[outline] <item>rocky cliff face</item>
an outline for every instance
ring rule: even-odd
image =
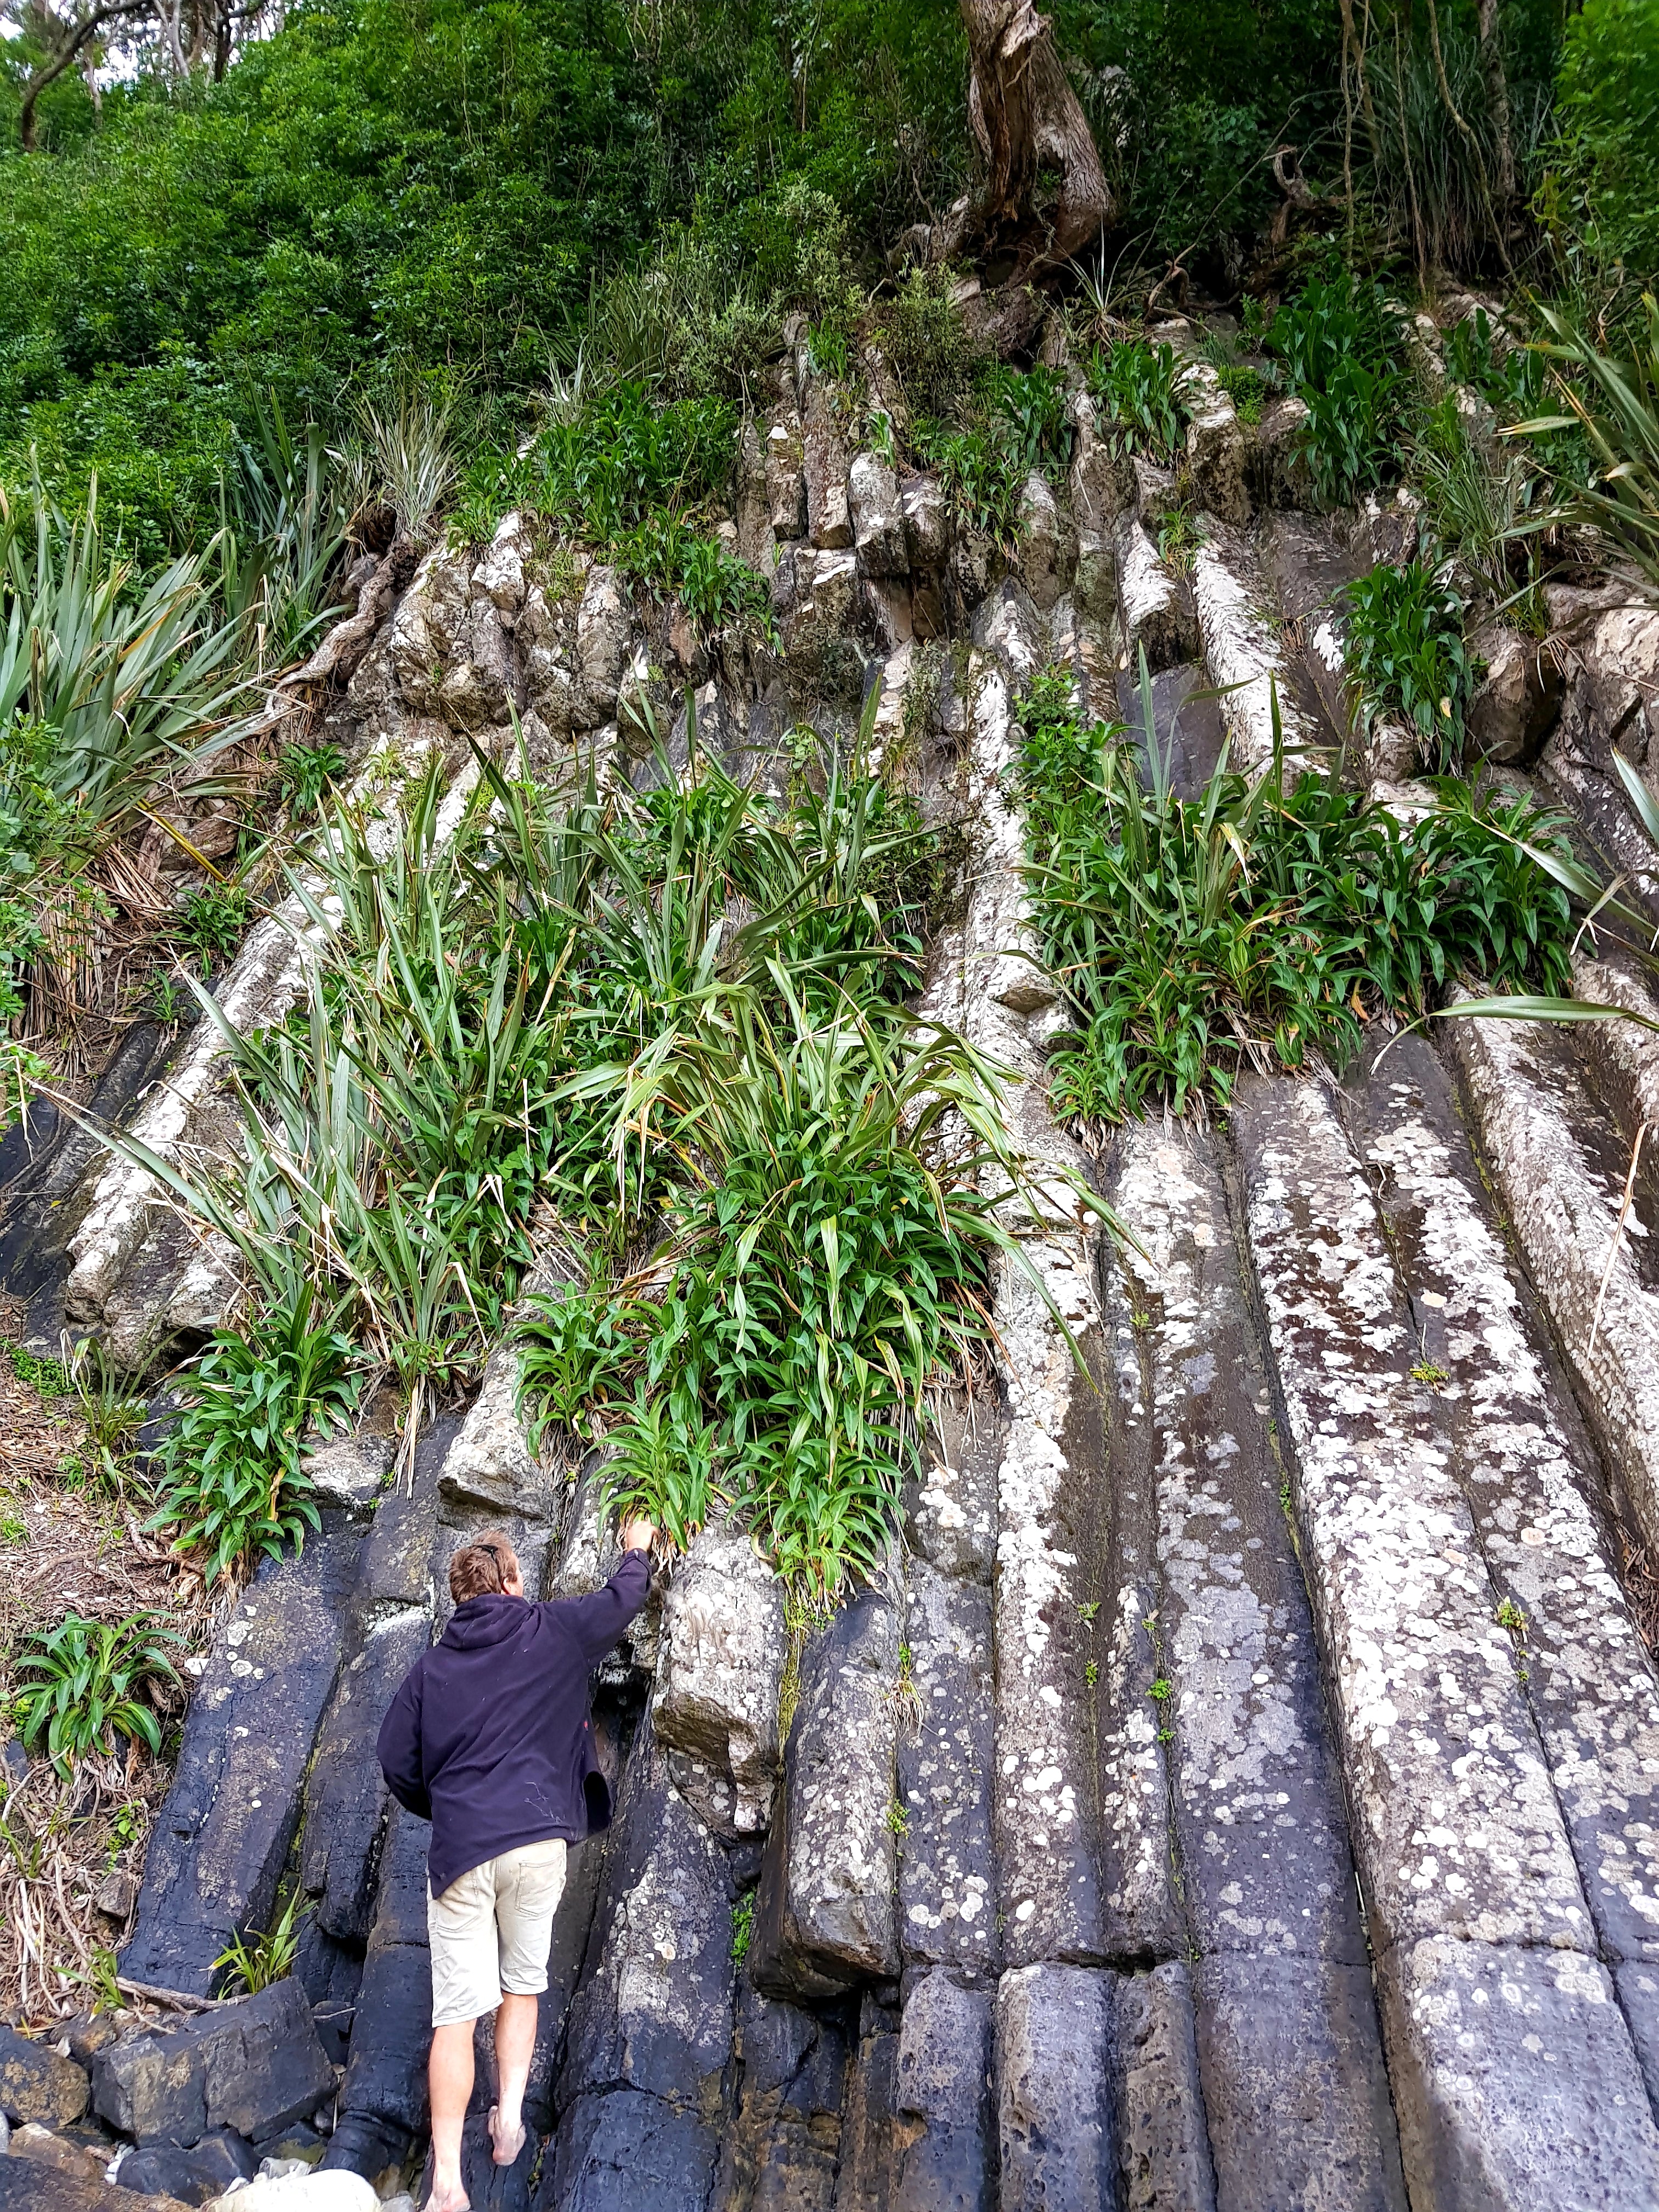
[[[1275,703],[1291,737],[1334,750],[1340,712],[1331,589],[1405,543],[1401,512],[1306,513],[1276,415],[1247,433],[1217,385],[1193,411],[1189,465],[1210,522],[1188,577],[1160,563],[1150,533],[1168,484],[1106,453],[1080,394],[1070,483],[1029,485],[1019,562],[954,525],[938,484],[848,449],[839,416],[802,366],[746,431],[731,538],[772,580],[781,650],[715,653],[514,517],[481,553],[434,552],[380,597],[319,718],[381,815],[434,756],[464,790],[481,751],[552,777],[587,763],[648,782],[646,702],[681,767],[691,699],[703,744],[763,775],[798,716],[843,726],[879,679],[878,743],[896,743],[915,678],[924,803],[966,835],[961,915],[937,943],[924,1003],[1017,1072],[1010,1109],[1028,1153],[1091,1182],[1130,1234],[1121,1245],[1058,1178],[997,1286],[995,1376],[941,1410],[891,1572],[793,1650],[779,1584],[731,1527],[707,1529],[604,1674],[596,1715],[620,1802],[611,1833],[574,1855],[531,2084],[532,2145],[510,2173],[488,2161],[489,2053],[467,2137],[473,2204],[551,2212],[919,2212],[935,2208],[1623,2208],[1659,2200],[1659,1686],[1625,1590],[1626,1547],[1659,1543],[1659,1205],[1638,1175],[1620,1226],[1630,1139],[1655,1113],[1655,1058],[1634,1028],[1575,1037],[1465,1023],[1367,1053],[1347,1083],[1248,1078],[1225,1128],[1134,1125],[1091,1160],[1053,1125],[1042,1074],[1055,993],[1032,957],[1006,781],[1017,689],[1050,659],[1070,664],[1093,712],[1115,714],[1141,647],[1180,776],[1269,757]],[[470,1530],[504,1522],[543,1595],[590,1589],[611,1565],[584,1478],[538,1462],[514,1414],[514,1356],[498,1351],[472,1409],[422,1437],[411,1486],[368,1512],[386,1457],[370,1440],[326,1455],[325,1534],[248,1585],[198,1687],[124,1967],[132,1978],[204,1994],[230,1933],[265,1923],[285,1875],[313,1901],[296,1977],[344,2071],[326,2164],[389,2178],[420,2155],[428,2000],[422,1828],[387,1805],[371,1747],[390,1691],[443,1619],[446,1559]],[[1572,805],[1589,842],[1659,895],[1609,763],[1611,744],[1659,772],[1659,617],[1584,593],[1560,598],[1553,708],[1525,671],[1495,666],[1484,709],[1498,757]],[[64,1258],[35,1291],[132,1356],[210,1327],[229,1288],[223,1260],[180,1228],[142,1170],[72,1155],[39,1170],[33,1201]],[[131,1121],[162,1153],[198,1140],[222,1111],[213,1038],[199,1031]],[[293,933],[257,929],[223,994],[238,1024],[278,1019],[301,985]],[[1365,772],[1395,792],[1410,757],[1383,727]],[[1582,988],[1644,1009],[1639,978],[1587,971]]]

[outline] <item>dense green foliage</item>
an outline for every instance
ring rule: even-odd
[[[0,162],[0,477],[15,482],[32,441],[50,483],[74,495],[99,468],[106,520],[147,540],[200,541],[216,521],[217,484],[260,392],[275,390],[292,420],[336,419],[344,385],[370,386],[401,362],[471,396],[475,413],[513,415],[582,329],[595,287],[653,252],[690,213],[688,247],[665,263],[681,279],[659,336],[677,357],[745,302],[775,340],[774,306],[813,291],[824,236],[867,255],[942,191],[962,157],[965,61],[957,9],[947,1],[834,0],[779,38],[769,13],[740,0],[672,6],[644,17],[601,1],[527,0],[514,5],[439,0],[410,9],[383,0],[313,0],[241,57],[222,83],[173,94],[147,79],[108,91],[98,127],[66,134],[58,154]]]
[[[1159,462],[1176,459],[1184,432],[1185,411],[1176,386],[1177,368],[1172,348],[1166,343],[1154,346],[1144,341],[1129,340],[1093,351],[1087,370],[1089,388],[1100,410],[1102,434],[1116,452],[1141,452]]]
[[[1358,1048],[1364,1023],[1378,1012],[1420,1013],[1431,989],[1464,965],[1499,982],[1534,977],[1553,991],[1568,976],[1569,901],[1547,866],[1525,847],[1550,848],[1560,829],[1550,818],[1450,787],[1443,811],[1408,831],[1386,810],[1311,771],[1288,779],[1281,759],[1253,781],[1220,764],[1200,795],[1185,801],[1173,794],[1147,701],[1141,749],[1121,727],[1081,722],[1066,676],[1053,672],[1036,680],[1023,702],[1019,791],[1025,805],[1030,877],[1048,958],[1068,997],[1077,1024],[1056,1041],[1053,1092],[1059,1110],[1091,1125],[1118,1121],[1164,1099],[1179,1113],[1205,1100],[1224,1108],[1239,1066],[1256,1052],[1294,1070],[1321,1058],[1340,1068]]]
[[[165,1447],[158,1520],[219,1571],[316,1522],[295,1439],[343,1411],[364,1358],[391,1370],[404,1389],[408,1446],[434,1401],[471,1382],[550,1224],[582,1255],[594,1289],[544,1304],[526,1331],[525,1385],[539,1421],[610,1434],[609,1502],[642,1506],[682,1538],[726,1499],[752,1524],[781,1571],[821,1590],[875,1562],[890,1538],[926,1386],[979,1338],[985,1254],[1006,1237],[972,1185],[978,1153],[936,1158],[939,1122],[953,1112],[987,1153],[1006,1152],[990,1073],[957,1039],[914,1027],[904,1008],[939,873],[938,842],[877,778],[813,743],[792,805],[740,785],[695,751],[696,775],[648,794],[561,802],[489,771],[453,836],[438,836],[439,778],[414,795],[402,841],[388,857],[343,813],[319,884],[294,878],[324,948],[305,1004],[280,1031],[230,1042],[246,1109],[246,1175],[218,1189],[162,1176],[240,1244],[256,1285],[256,1322],[220,1339],[191,1375],[191,1401]]]
[[[1566,17],[1559,90],[1561,140],[1561,188],[1577,205],[1555,208],[1562,246],[1572,243],[1566,222],[1576,214],[1585,222],[1585,246],[1596,257],[1623,263],[1638,279],[1651,280],[1659,270],[1659,0],[1589,0]]]

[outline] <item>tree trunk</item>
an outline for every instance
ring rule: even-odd
[[[1030,0],[959,0],[972,58],[969,117],[986,169],[975,216],[987,255],[1014,254],[1016,279],[1030,278],[1073,257],[1093,239],[1113,214],[1112,200],[1086,118],[1056,53],[1048,21]]]
[[[1478,15],[1479,36],[1492,109],[1496,143],[1498,173],[1495,181],[1495,191],[1501,218],[1506,218],[1516,197],[1516,183],[1506,74],[1498,15],[1498,0],[1479,0]]]

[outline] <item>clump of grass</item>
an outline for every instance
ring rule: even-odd
[[[225,1976],[220,1994],[254,1996],[291,1973],[300,1942],[300,1923],[310,1909],[297,1891],[291,1894],[278,1920],[266,1931],[238,1932],[212,1963],[214,1971]]]

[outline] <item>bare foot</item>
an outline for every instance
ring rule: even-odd
[[[427,2201],[425,2212],[471,2212],[470,2199],[458,2174],[452,2181],[441,2181],[435,2178]]]
[[[494,2162],[499,2166],[508,2167],[515,2163],[524,2147],[526,2134],[521,2123],[513,2136],[506,2138],[501,2131],[499,2107],[491,2106],[488,2120],[489,2130],[492,2142]]]

